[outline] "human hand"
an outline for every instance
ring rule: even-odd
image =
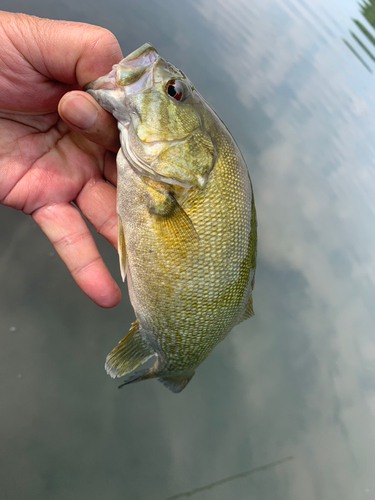
[[[114,119],[96,103],[92,97],[78,90],[87,83],[108,72],[122,57],[121,50],[115,37],[105,29],[85,24],[43,19],[25,15],[0,12],[0,203],[30,214],[50,240],[80,287],[94,302],[103,307],[112,307],[118,303],[121,296],[120,291],[101,258],[88,228],[75,204],[93,225],[113,246],[117,247],[117,219],[115,205],[115,193],[116,175],[115,154],[119,148],[118,133]]]

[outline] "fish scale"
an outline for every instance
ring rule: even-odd
[[[87,86],[88,92],[119,121],[121,149],[117,157],[118,174],[117,207],[119,218],[119,249],[121,269],[126,270],[130,297],[137,318],[129,332],[107,357],[106,368],[111,377],[120,377],[131,372],[151,357],[155,357],[155,364],[132,375],[124,384],[156,377],[175,393],[181,391],[192,377],[196,368],[235,325],[251,316],[256,257],[256,216],[251,182],[246,165],[238,148],[225,126],[184,75],[160,57],[150,44],[146,44],[114,67],[111,73]],[[128,79],[126,72],[131,60],[132,72]],[[141,68],[134,72],[134,66],[139,62]],[[168,94],[169,85],[176,89]],[[141,75],[136,82],[134,75]]]

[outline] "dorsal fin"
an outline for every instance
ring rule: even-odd
[[[253,316],[254,316],[253,305],[253,301],[252,294],[249,298],[248,302],[243,312],[239,317],[236,323],[236,325],[240,323]]]
[[[244,320],[254,316],[253,303],[253,299],[252,295],[251,295],[242,316],[242,320]]]
[[[195,372],[192,373],[187,375],[186,375],[170,377],[162,377],[158,379],[163,385],[175,393],[181,392],[186,386],[189,382],[193,376]]]
[[[105,368],[108,374],[113,378],[120,377],[134,370],[141,364],[145,362],[155,354],[145,344],[140,334],[138,321],[136,319],[132,324],[128,333],[108,355],[106,359]]]

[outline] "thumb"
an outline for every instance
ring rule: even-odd
[[[59,115],[69,126],[91,141],[96,143],[111,151],[116,152],[119,150],[120,146],[118,129],[115,119],[97,103],[93,97],[86,93],[79,91],[72,91],[65,94],[60,101],[58,108]]]

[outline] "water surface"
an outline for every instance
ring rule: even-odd
[[[172,394],[154,380],[117,390],[117,383],[106,376],[103,367],[105,355],[127,331],[133,316],[125,288],[121,304],[113,310],[101,310],[82,294],[40,230],[25,215],[0,207],[0,330],[1,334],[0,365],[0,485],[3,498],[36,500],[78,498],[85,500],[186,498],[185,491],[195,500],[275,500],[322,500],[375,498],[375,230],[374,78],[375,66],[375,2],[343,0],[229,0],[153,1],[59,2],[3,0],[1,8],[45,17],[82,21],[104,26],[116,34],[125,55],[149,40],[165,58],[183,70],[230,128],[246,159],[254,184],[259,226],[258,264],[254,297],[255,317],[236,327],[229,337],[216,348],[181,395]],[[113,276],[119,276],[116,252],[103,240],[96,240]]]

